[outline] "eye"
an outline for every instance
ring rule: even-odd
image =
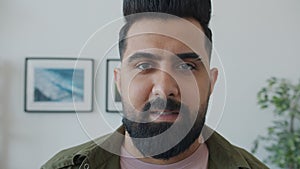
[[[183,64],[179,64],[177,67],[178,69],[183,70],[195,70],[196,69],[194,65],[190,63],[181,63]]]
[[[145,71],[143,70],[148,70],[154,67],[149,63],[140,63],[142,64],[138,64],[136,67],[140,70]]]

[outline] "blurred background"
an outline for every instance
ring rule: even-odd
[[[105,105],[106,100],[105,93],[105,62],[95,54],[87,52],[81,57],[94,58],[97,72],[95,87],[95,99],[98,103],[94,105],[94,111],[90,113],[30,113],[24,112],[24,105],[25,57],[77,57],[84,44],[93,33],[106,24],[122,16],[122,0],[109,1],[75,0],[54,0],[50,1],[42,0],[0,0],[0,153],[0,169],[31,169],[38,168],[58,151],[87,141],[94,137],[110,132],[121,124],[120,115],[106,112]],[[271,112],[259,110],[256,97],[257,93],[266,83],[266,79],[275,76],[281,78],[286,78],[296,82],[300,78],[299,67],[300,59],[299,55],[300,23],[300,1],[296,0],[225,0],[213,0],[213,13],[210,27],[212,28],[215,49],[221,59],[224,70],[227,86],[226,90],[227,94],[223,115],[215,129],[233,143],[250,151],[256,136],[267,134],[267,128],[274,118]],[[102,36],[104,40],[116,42],[117,34],[111,32]],[[261,148],[255,155],[261,160],[267,157],[267,152]],[[108,58],[118,58],[117,52],[111,52]],[[106,44],[98,44],[100,49]],[[98,119],[93,121],[89,119]]]

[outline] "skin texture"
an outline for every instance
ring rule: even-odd
[[[129,30],[127,37],[127,46],[124,53],[121,68],[114,69],[114,74],[115,82],[121,95],[125,113],[127,119],[137,122],[149,122],[160,123],[164,122],[173,123],[177,123],[187,115],[179,112],[171,114],[170,110],[162,109],[156,110],[143,119],[141,113],[146,103],[157,98],[168,99],[172,99],[182,103],[190,110],[188,116],[192,119],[196,117],[199,112],[203,113],[201,118],[205,118],[203,112],[200,111],[204,109],[201,105],[205,105],[209,97],[213,90],[218,74],[218,69],[209,67],[209,61],[205,47],[205,36],[199,23],[195,20],[190,18],[184,19],[171,19],[167,20],[153,19],[142,19],[134,23]],[[143,161],[156,164],[168,164],[177,162],[191,155],[201,144],[197,139],[187,150],[180,154],[167,160],[155,159],[151,157],[139,158]],[[138,149],[134,145],[127,132],[124,143],[126,149],[132,154],[138,157],[142,156]],[[198,55],[198,58],[193,57]]]

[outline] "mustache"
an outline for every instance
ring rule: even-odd
[[[177,111],[179,112],[181,108],[182,109],[187,109],[187,106],[186,106],[180,102],[173,99],[167,98],[169,99],[156,98],[157,99],[147,102],[143,108],[143,112],[151,112],[159,110]]]

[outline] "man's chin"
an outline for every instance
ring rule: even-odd
[[[180,122],[161,122],[141,123],[137,123],[123,118],[123,122],[127,131],[132,139],[132,141],[136,147],[144,157],[152,157],[156,159],[167,160],[180,154],[187,150],[194,142],[199,136],[201,132],[204,123],[204,119],[200,119],[196,120],[193,126],[182,126]]]

